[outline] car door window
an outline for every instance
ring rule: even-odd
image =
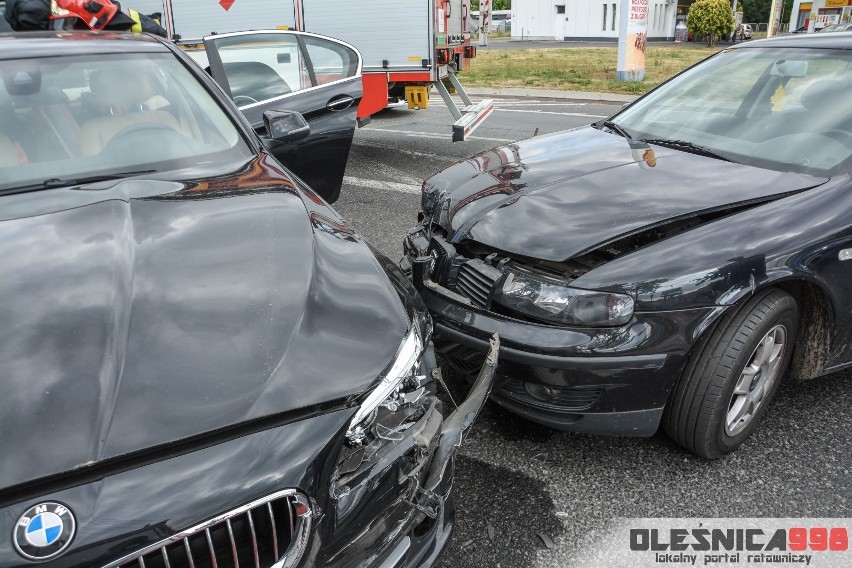
[[[313,68],[316,85],[321,85],[353,77],[357,74],[358,62],[358,56],[355,51],[341,44],[309,36],[302,36]]]
[[[310,81],[306,63],[295,36],[290,34],[253,34],[224,37],[211,40],[222,62],[222,67],[234,102],[241,107],[277,98],[312,86]]]

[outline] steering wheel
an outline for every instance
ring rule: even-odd
[[[103,147],[102,151],[116,152],[123,151],[135,153],[141,152],[144,148],[139,146],[137,138],[141,136],[144,139],[147,135],[158,141],[167,139],[180,142],[185,145],[190,141],[179,132],[170,126],[160,123],[151,122],[149,123],[140,123],[130,125],[122,129],[112,136],[108,142]],[[152,146],[158,149],[164,148],[166,144],[158,143]],[[151,147],[150,145],[146,145],[145,147]]]
[[[237,95],[231,98],[236,106],[243,106],[249,104],[253,104],[258,102],[257,100],[249,96],[245,95]]]

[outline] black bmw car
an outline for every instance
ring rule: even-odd
[[[0,567],[42,566],[87,568],[156,567],[430,566],[439,557],[452,532],[454,515],[451,495],[453,454],[489,392],[496,360],[485,366],[476,388],[457,409],[444,407],[435,395],[439,373],[431,343],[431,321],[422,302],[395,264],[376,254],[321,198],[268,154],[249,123],[213,81],[175,47],[152,37],[70,32],[0,36],[0,386]],[[266,143],[284,144],[305,136],[311,129],[299,113],[266,112]]]
[[[462,376],[474,373],[491,333],[499,332],[503,344],[493,401],[541,424],[580,432],[648,436],[662,426],[675,441],[701,456],[717,458],[739,447],[758,424],[784,376],[808,380],[852,365],[852,96],[852,33],[809,37],[785,37],[728,48],[670,80],[610,118],[590,126],[506,145],[455,164],[424,182],[420,223],[406,236],[402,267],[411,273],[432,314],[445,358]]]

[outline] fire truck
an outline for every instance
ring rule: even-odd
[[[205,37],[217,34],[262,29],[292,29],[320,34],[343,40],[359,50],[363,58],[363,96],[357,111],[359,125],[366,124],[371,116],[387,107],[389,103],[405,101],[410,109],[427,109],[431,87],[435,88],[454,117],[452,141],[463,141],[493,112],[493,101],[486,99],[474,104],[458,80],[457,74],[467,69],[476,53],[468,27],[470,0],[282,0],[133,0],[132,7],[141,13],[162,13],[161,22],[172,40],[183,46],[199,45]],[[459,105],[453,93],[462,101]]]

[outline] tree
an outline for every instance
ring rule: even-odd
[[[492,10],[511,10],[511,0],[492,0]],[[480,0],[471,0],[471,11],[479,11]]]
[[[743,0],[744,21],[748,22],[761,23],[768,22],[771,8],[772,0]],[[779,0],[779,9],[781,12],[781,19],[782,23],[789,23],[792,16],[792,9],[795,4],[794,0]]]
[[[694,34],[706,37],[708,46],[712,47],[714,40],[730,35],[734,27],[734,19],[731,9],[731,4],[726,0],[697,0],[690,8],[687,17],[687,29]]]
[[[769,21],[769,14],[771,7],[772,0],[743,0],[744,22],[750,22],[761,23]]]

